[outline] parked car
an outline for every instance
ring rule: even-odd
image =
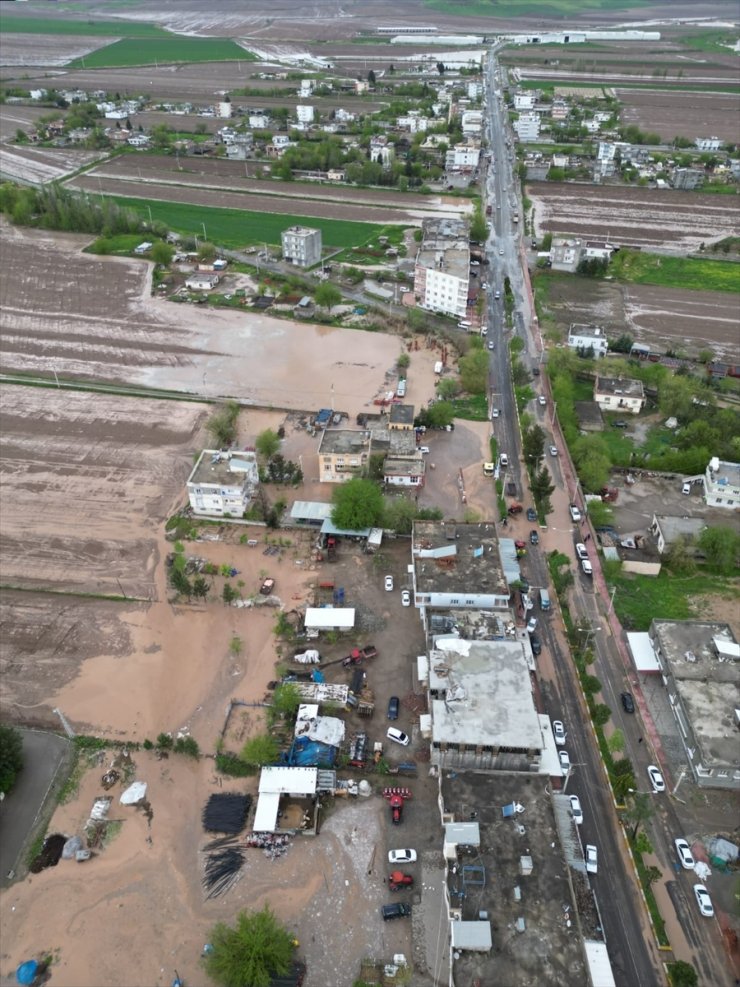
[[[430,447],[422,445],[418,447],[418,451],[423,455],[428,455],[430,452]]]
[[[621,429],[627,429],[629,426],[627,422],[623,420],[618,420],[613,423],[613,427]]]
[[[705,886],[701,884],[696,884],[693,888],[695,896],[701,915],[707,917],[714,917],[714,911],[710,896]]]
[[[483,326],[480,332],[481,336],[487,336],[488,332],[488,331],[487,327]]]
[[[537,530],[532,529],[529,536],[530,544],[534,545],[538,545],[539,541],[539,535]]]
[[[528,622],[526,626],[527,633],[531,635],[536,631],[538,621],[536,617],[531,617]]]
[[[489,351],[493,351],[495,347],[494,341],[493,340],[489,340],[488,345],[488,349]]]
[[[570,795],[569,797],[571,805],[571,810],[575,824],[580,826],[583,822],[583,814],[579,798],[575,795]]]
[[[542,650],[542,646],[541,642],[539,638],[535,633],[530,636],[530,644],[532,651],[535,656],[539,656]]]
[[[388,856],[389,863],[394,864],[414,863],[417,859],[416,851],[412,849],[404,848],[389,851]]]
[[[586,546],[582,543],[578,543],[575,547],[576,553],[580,561],[589,558],[588,553]]]
[[[498,408],[494,407],[492,410],[492,414],[491,415],[492,419],[497,419],[500,415],[500,411]]]
[[[634,714],[635,710],[634,700],[632,694],[628,692],[623,692],[620,696],[622,705],[626,713]]]
[[[403,746],[408,746],[410,743],[410,737],[402,731],[394,727],[388,727],[386,735],[388,739]]]
[[[576,505],[570,503],[569,508],[570,515],[573,522],[580,522],[581,518],[581,513],[579,509]]]
[[[571,763],[569,757],[568,752],[564,750],[560,750],[558,753],[560,764],[563,771],[567,773],[571,767]]]
[[[394,721],[398,719],[399,714],[400,702],[399,697],[395,696],[391,696],[389,700],[387,714],[387,719]]]
[[[405,589],[401,592],[401,599],[403,607],[409,607],[411,604],[411,599],[409,590]]]
[[[549,450],[550,455],[553,457],[557,457],[558,453],[558,448],[554,445],[550,445]]]
[[[541,406],[546,406],[547,400],[546,402],[546,398],[543,394],[538,397],[538,404]]]
[[[688,842],[682,838],[676,838],[674,843],[679,861],[684,869],[694,869],[695,862]]]
[[[581,566],[583,573],[587,576],[593,576],[593,570],[592,563],[587,559],[583,559],[581,562]]]
[[[537,521],[537,513],[535,509],[531,507],[527,508],[526,516],[528,521],[533,522]]]
[[[393,591],[394,587],[394,583],[392,575],[386,575],[384,578],[384,585],[385,591]]]
[[[596,874],[598,870],[598,851],[596,846],[592,845],[586,845],[586,869],[588,873]]]
[[[407,917],[411,915],[412,908],[410,904],[398,902],[400,903],[386,904],[381,907],[382,920],[387,921],[403,917]]]
[[[552,723],[553,732],[556,744],[561,745],[565,744],[566,738],[566,733],[563,722],[555,719]]]
[[[649,765],[647,768],[647,773],[654,792],[659,793],[664,792],[666,787],[664,779],[658,768],[654,765]]]

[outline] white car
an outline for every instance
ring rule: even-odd
[[[499,249],[499,255],[503,256],[504,254],[504,249],[503,247]]]
[[[593,576],[593,570],[592,563],[588,559],[584,559],[581,561],[581,565],[583,573],[588,576]]]
[[[585,852],[586,850],[586,869],[588,873],[596,874],[598,869],[598,854],[597,847],[593,845],[586,845]]]
[[[649,765],[647,768],[647,773],[654,792],[657,793],[664,792],[666,787],[664,779],[658,768],[654,765]]]
[[[701,884],[695,884],[693,888],[696,900],[701,914],[706,917],[714,917],[714,911],[710,896],[705,886]]]
[[[674,842],[678,858],[683,868],[693,870],[695,863],[689,844],[684,838],[676,838]]]
[[[403,589],[401,595],[402,605],[405,607],[409,607],[411,604],[410,592],[406,589]]]
[[[571,767],[571,763],[569,757],[568,752],[564,750],[560,750],[558,754],[562,770],[567,773]]]
[[[491,339],[488,343],[488,349],[489,351],[493,351],[494,349],[494,341],[492,340]]]
[[[557,447],[555,445],[551,445],[549,448],[549,452],[552,457],[557,457],[558,453]]]
[[[538,404],[541,406],[545,406],[547,402],[545,396],[541,394],[538,398]]]
[[[389,863],[394,864],[416,863],[417,857],[416,851],[412,849],[397,849],[389,851],[388,856]]]
[[[581,513],[579,509],[576,505],[572,504],[569,507],[570,516],[573,522],[579,522],[581,519]]]
[[[586,546],[582,543],[577,543],[575,547],[576,553],[579,560],[589,559],[588,552]]]
[[[569,795],[573,819],[576,825],[581,825],[583,822],[583,814],[579,798],[575,795]]]
[[[393,591],[394,587],[394,583],[392,575],[386,575],[384,578],[384,585],[385,591]]]
[[[388,739],[403,746],[408,746],[410,743],[410,737],[402,731],[394,727],[389,727],[386,734]]]
[[[481,336],[487,336],[488,331],[487,327],[483,326],[481,329]]]
[[[491,414],[492,419],[496,419],[499,418],[500,414],[500,409],[496,408],[493,408],[492,411],[492,416]]]
[[[566,740],[566,732],[562,721],[557,720],[552,722],[553,734],[557,745],[563,745]]]
[[[538,621],[536,617],[531,617],[528,622],[526,626],[526,630],[528,634],[533,634],[536,630],[537,625]]]
[[[418,450],[422,455],[428,455],[430,452],[430,447],[426,446],[420,446],[419,445]]]

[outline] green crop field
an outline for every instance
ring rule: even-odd
[[[740,292],[740,265],[727,261],[661,256],[627,250],[623,250],[614,255],[608,272],[619,280],[637,283],[659,285],[709,291]]]
[[[467,16],[504,18],[521,17],[552,17],[575,16],[592,11],[610,11],[648,6],[651,0],[425,0],[426,7],[443,13]],[[547,25],[546,30],[558,30],[558,25]]]
[[[202,237],[204,224],[207,238],[218,245],[234,249],[260,244],[281,245],[281,231],[292,225],[305,225],[322,230],[323,246],[331,248],[344,248],[376,241],[379,236],[390,236],[401,227],[300,216],[246,211],[143,199],[113,196],[113,200],[123,207],[133,209],[148,220],[150,209],[152,220],[163,222],[171,229],[182,234]]]
[[[23,17],[4,13],[0,18],[0,33],[17,33],[92,36],[135,37],[171,39],[173,35],[159,27],[146,23],[137,23],[123,20],[117,21],[76,20],[72,19]]]
[[[186,62],[190,63],[212,61],[255,60],[255,56],[229,39],[209,38],[184,38],[168,36],[164,38],[125,38],[90,53],[69,63],[70,68],[105,68]]]

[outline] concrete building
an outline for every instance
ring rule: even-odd
[[[233,110],[232,102],[225,100],[217,103],[217,115],[221,118],[231,118]]]
[[[426,464],[420,452],[411,457],[386,457],[383,467],[383,480],[386,485],[395,487],[421,489],[424,485],[426,472]]]
[[[371,435],[368,430],[326,429],[322,433],[318,451],[319,465],[319,483],[342,483],[362,474],[366,468],[370,452]]]
[[[696,147],[699,151],[706,152],[717,151],[721,149],[723,145],[723,141],[719,138],[715,136],[703,137],[696,138],[694,142]]]
[[[600,358],[605,357],[608,351],[608,340],[603,328],[596,326],[571,324],[568,332],[567,343],[568,347],[584,355]]]
[[[381,164],[384,169],[389,169],[395,157],[395,150],[393,144],[386,135],[376,135],[371,138],[369,148],[370,160]]]
[[[552,240],[550,252],[551,270],[575,273],[582,256],[583,242],[577,238],[567,238],[557,237]]]
[[[477,168],[480,160],[480,145],[476,142],[471,141],[463,144],[457,144],[448,150],[445,157],[445,168],[447,172],[458,171],[471,171]]]
[[[538,773],[545,742],[535,704],[531,674],[534,669],[534,659],[527,659],[521,640],[470,641],[449,637],[438,637],[429,655],[428,679],[429,705],[431,716],[431,761],[442,769],[462,769]]]
[[[705,174],[703,170],[695,168],[674,168],[672,175],[672,184],[675,189],[686,190],[692,190],[702,186],[705,179]]]
[[[535,105],[536,97],[536,93],[533,91],[521,91],[514,94],[514,109],[518,112],[533,110]]]
[[[312,105],[300,104],[296,108],[296,113],[297,119],[300,123],[307,124],[313,123],[315,114],[314,108]]]
[[[551,106],[551,116],[553,121],[561,122],[567,119],[570,111],[568,103],[562,99],[553,99]]]
[[[598,374],[594,387],[594,400],[603,411],[639,414],[646,402],[642,381],[636,379],[603,377]]]
[[[190,505],[194,513],[205,516],[242,518],[259,484],[259,475],[255,451],[222,452],[217,450],[203,450],[200,455],[187,481],[187,487]]]
[[[422,220],[423,237],[416,260],[414,275],[414,292],[417,302],[422,308],[463,319],[466,315],[469,291],[470,273],[469,225],[465,220],[449,218],[431,218]]]
[[[321,230],[299,226],[292,226],[281,233],[283,258],[290,263],[303,268],[309,268],[321,262],[322,252],[322,235]]]
[[[209,291],[216,287],[220,280],[219,275],[215,273],[201,272],[197,272],[188,276],[185,282],[185,287],[191,290],[198,291]]]
[[[708,506],[730,509],[737,509],[740,505],[740,464],[722,461],[717,457],[713,457],[707,467],[704,479],[704,499]]]
[[[655,655],[660,665],[669,700],[695,781],[701,787],[740,790],[740,744],[738,740],[738,722],[740,706],[740,648],[728,624],[710,622],[653,620],[649,632]]]
[[[461,122],[462,132],[464,136],[480,136],[483,128],[483,112],[476,110],[467,110],[461,114]]]
[[[426,132],[428,128],[429,122],[428,118],[421,113],[421,111],[413,110],[406,114],[398,117],[396,122],[398,127],[406,130],[412,133],[419,133]]]
[[[467,609],[509,610],[510,592],[500,557],[498,537],[493,523],[464,524],[437,522],[415,522],[412,535],[412,577],[415,602],[426,625],[434,610]]]
[[[393,404],[390,409],[388,428],[391,430],[398,430],[413,431],[413,426],[415,415],[415,409],[413,405],[405,404]]]
[[[540,115],[532,111],[520,114],[519,118],[514,122],[513,126],[521,142],[535,142],[539,139],[540,133]]]
[[[689,553],[693,555],[692,544],[706,527],[705,521],[701,518],[666,516],[654,514],[649,531],[654,538],[657,551],[661,555],[668,551],[680,539],[685,539]]]

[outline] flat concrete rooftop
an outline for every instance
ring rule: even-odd
[[[483,594],[497,594],[508,597],[509,590],[499,555],[498,537],[494,523],[465,524],[438,522],[415,522],[413,529],[412,551],[416,573],[416,589],[418,594],[438,593]]]

